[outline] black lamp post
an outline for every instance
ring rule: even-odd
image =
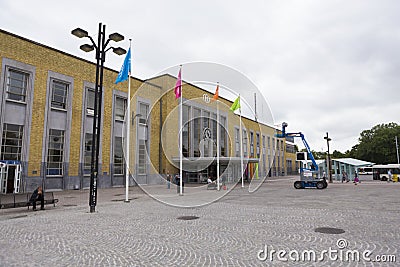
[[[126,53],[126,50],[120,47],[116,48],[112,47],[107,48],[107,46],[111,40],[117,42],[124,40],[124,37],[118,33],[113,33],[109,35],[107,41],[105,41],[105,30],[106,26],[99,22],[98,38],[97,45],[94,41],[91,36],[88,35],[88,32],[80,28],[73,29],[71,33],[78,38],[82,38],[86,37],[89,38],[92,44],[86,44],[79,46],[82,51],[89,52],[95,50],[96,54],[96,80],[95,91],[94,114],[93,123],[92,146],[91,165],[90,188],[89,204],[91,213],[96,211],[95,210],[97,199],[97,188],[98,172],[99,156],[100,134],[102,98],[103,76],[104,65],[106,52],[111,49],[118,55],[122,55]]]
[[[331,138],[329,138],[328,133],[327,131],[325,138],[324,136],[324,138],[327,142],[327,150],[328,148],[327,152],[328,154],[327,158],[328,164],[327,163],[328,167],[329,179],[329,183],[330,183],[334,182],[332,180],[332,171],[330,155],[329,146],[329,141],[331,141]]]

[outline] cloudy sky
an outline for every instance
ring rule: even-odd
[[[84,41],[69,34],[73,28],[80,27],[86,30],[92,35],[96,35],[99,21],[107,25],[106,33],[119,32],[127,38],[120,46],[129,47],[128,39],[132,38],[134,76],[144,80],[167,68],[184,63],[203,61],[226,65],[239,71],[252,80],[269,104],[274,116],[274,124],[289,123],[288,131],[300,131],[304,133],[312,149],[326,152],[326,143],[323,138],[327,131],[332,139],[331,150],[345,151],[355,145],[361,131],[372,128],[376,124],[392,122],[399,123],[400,99],[400,1],[347,1],[308,1],[271,1],[267,0],[251,1],[205,1],[151,0],[143,1],[121,0],[107,1],[1,0],[0,5],[0,25],[2,29],[94,62],[94,55],[82,52],[79,47]],[[109,54],[105,65],[119,71],[123,58]]]

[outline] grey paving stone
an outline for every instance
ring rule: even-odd
[[[29,212],[25,209],[0,210],[0,266],[218,266],[380,266],[377,262],[326,260],[321,262],[299,261],[281,261],[277,259],[261,261],[256,255],[266,247],[276,250],[295,251],[313,250],[319,253],[330,248],[338,250],[337,243],[340,238],[347,242],[346,250],[371,250],[373,255],[396,255],[399,262],[400,228],[399,195],[400,183],[364,182],[358,185],[337,183],[331,184],[324,190],[309,189],[297,190],[293,188],[293,178],[268,180],[257,192],[250,194],[239,186],[217,202],[198,208],[177,208],[156,201],[145,194],[138,188],[130,188],[131,203],[116,200],[124,199],[124,188],[101,189],[96,213],[88,213],[88,191],[74,191],[56,192],[55,196],[61,200],[56,207],[49,206],[45,211]],[[313,230],[319,227],[331,227],[343,229],[345,233],[337,235],[318,233]],[[178,220],[179,216],[198,216],[196,220]],[[168,189],[159,187],[153,191],[161,195]],[[199,197],[205,198],[216,190],[208,190],[204,195],[197,193]],[[386,263],[381,266],[397,266],[398,263]],[[174,196],[182,200],[186,197]]]

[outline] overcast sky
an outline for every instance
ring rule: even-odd
[[[273,114],[275,124],[288,123],[288,132],[303,132],[313,150],[326,151],[326,143],[323,138],[327,131],[332,139],[330,149],[344,152],[356,144],[361,131],[372,128],[376,124],[392,122],[399,123],[400,99],[400,1],[340,1],[270,1],[266,0],[254,1],[171,1],[153,0],[141,1],[121,0],[107,1],[1,0],[0,5],[0,28],[13,33],[94,62],[93,52],[86,54],[78,48],[84,41],[71,35],[71,30],[79,26],[93,35],[97,34],[99,21],[105,24],[107,34],[117,31],[127,38],[120,45],[129,48],[129,38],[133,38],[133,75],[144,80],[169,67],[195,61],[215,62],[236,69],[252,80],[269,104]],[[124,58],[108,53],[105,65],[116,70],[120,69]]]

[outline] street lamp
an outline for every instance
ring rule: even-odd
[[[328,156],[327,158],[328,162],[327,166],[328,165],[329,180],[329,184],[330,183],[334,182],[332,180],[332,175],[331,162],[329,148],[329,141],[331,141],[331,138],[329,138],[328,133],[329,132],[326,132],[326,136],[324,138],[327,142],[327,150]]]
[[[97,199],[97,190],[98,170],[99,156],[100,136],[101,114],[102,98],[103,76],[104,65],[106,52],[111,49],[115,53],[119,55],[125,54],[127,51],[120,47],[116,48],[112,47],[107,48],[107,46],[111,40],[117,42],[124,40],[124,38],[121,34],[117,33],[110,34],[106,42],[105,39],[105,30],[106,26],[99,22],[98,37],[97,45],[88,32],[80,28],[77,28],[71,31],[71,34],[79,38],[89,38],[92,44],[86,44],[79,46],[82,51],[89,52],[95,50],[96,54],[96,78],[95,93],[94,110],[93,123],[92,146],[91,165],[90,188],[89,204],[91,213],[96,211],[95,210]]]

